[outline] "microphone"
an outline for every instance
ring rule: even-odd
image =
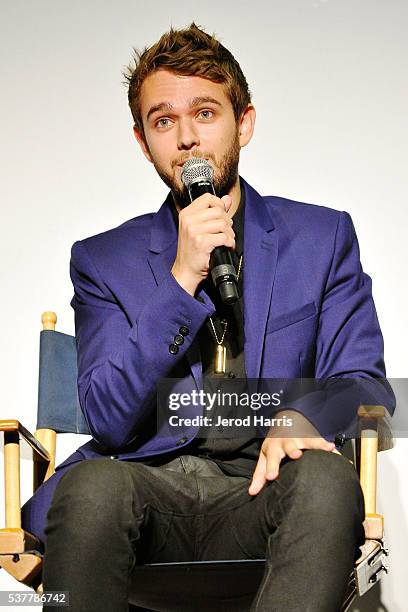
[[[230,251],[225,245],[214,248],[210,256],[209,267],[212,279],[220,294],[222,302],[228,306],[238,301],[237,278],[235,268],[233,264]],[[214,171],[212,167],[205,159],[194,157],[186,161],[183,166],[181,178],[188,191],[191,202],[205,193],[215,194],[213,182]]]

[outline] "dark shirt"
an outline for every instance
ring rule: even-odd
[[[214,374],[216,343],[209,317],[196,336],[201,354],[204,392],[215,393],[220,386],[221,379],[237,380],[238,386],[233,386],[232,391],[246,391],[246,376],[244,355],[243,292],[244,285],[243,281],[245,261],[243,260],[238,283],[239,300],[232,306],[224,306],[209,274],[201,286],[216,306],[216,313],[212,317],[218,339],[222,337],[224,327],[222,321],[227,319],[228,323],[223,344],[226,348],[226,374]],[[193,442],[182,450],[187,454],[211,458],[219,465],[224,472],[231,475],[252,476],[259,454],[262,441],[252,429],[242,428],[234,438],[229,428],[227,437],[222,438],[222,427],[215,432],[202,427]],[[234,265],[238,273],[239,261],[244,249],[244,230],[245,196],[243,188],[241,188],[241,198],[239,206],[233,217],[233,229],[235,233],[235,251],[231,252]],[[214,423],[220,412],[215,408],[210,412]],[[175,223],[178,229],[178,214],[174,206],[172,210]]]

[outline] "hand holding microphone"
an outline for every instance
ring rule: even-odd
[[[213,182],[213,169],[207,161],[199,158],[191,158],[183,165],[182,180],[188,189],[192,203],[179,212],[179,231],[177,255],[172,268],[172,273],[181,286],[193,296],[199,283],[206,278],[210,270],[215,285],[219,288],[223,302],[227,304],[231,304],[238,299],[235,270],[231,259],[230,248],[235,248],[235,235],[232,228],[232,221],[227,213],[232,203],[232,199],[229,195],[219,199],[214,193]]]

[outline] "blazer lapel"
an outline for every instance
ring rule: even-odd
[[[154,217],[152,227],[148,261],[157,284],[159,286],[169,274],[177,253],[177,241],[178,233],[175,224],[171,208],[173,204],[171,193],[170,192],[164,203]],[[202,367],[200,351],[198,342],[192,342],[185,354],[187,360],[198,391],[202,388]]]
[[[245,359],[246,374],[248,378],[259,378],[266,325],[270,305],[278,255],[278,232],[274,230],[274,225],[264,199],[241,178],[245,191],[244,244],[244,292],[243,299],[244,303]]]

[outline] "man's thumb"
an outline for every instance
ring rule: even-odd
[[[225,211],[228,211],[230,208],[232,204],[232,198],[230,195],[226,195],[221,198],[221,199],[223,202]]]

